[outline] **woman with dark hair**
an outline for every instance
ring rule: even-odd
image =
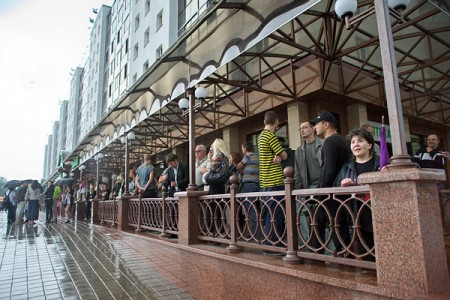
[[[351,131],[347,137],[350,143],[350,148],[353,154],[351,161],[342,167],[334,182],[334,186],[344,187],[358,185],[357,178],[361,173],[379,171],[380,164],[380,160],[379,156],[375,154],[374,139],[371,133],[364,129],[360,128]],[[361,235],[363,241],[369,249],[373,248],[374,244],[372,217],[371,211],[367,206],[363,206],[363,202],[356,199],[352,201],[352,208],[355,218],[359,213],[360,217],[359,221],[361,228]],[[356,253],[361,254],[368,252],[364,247],[358,238],[355,242],[353,249]],[[369,194],[365,195],[358,195],[363,200],[367,200],[369,195]],[[369,260],[373,260],[373,257],[366,256],[362,259]]]
[[[43,191],[42,187],[37,180],[33,180],[31,185],[29,185],[27,191],[26,198],[28,201],[27,220],[29,225],[31,225],[36,221],[39,219],[39,200],[40,196],[43,192]],[[39,225],[35,224],[34,223],[33,227],[37,227]]]

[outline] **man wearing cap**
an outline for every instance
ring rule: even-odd
[[[350,151],[345,140],[337,131],[336,124],[336,120],[334,116],[331,112],[326,111],[322,113],[317,117],[309,122],[314,125],[317,136],[323,138],[324,142],[322,148],[322,164],[320,176],[320,187],[332,187],[335,179],[340,169],[350,160]],[[322,241],[325,241],[325,231],[328,221],[328,217],[326,211],[322,209],[318,212],[317,229],[319,236]],[[331,216],[334,219],[340,203],[333,201],[327,201],[326,207],[330,210]],[[337,237],[333,234],[332,238],[336,247],[337,252],[341,251],[342,247]],[[311,245],[316,248],[321,247],[315,235],[312,238]],[[346,224],[344,224],[344,220],[338,220],[342,232],[346,232]]]

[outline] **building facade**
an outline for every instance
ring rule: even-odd
[[[73,76],[71,82],[70,94],[68,106],[67,122],[66,139],[65,147],[61,148],[70,151],[78,144],[80,132],[81,122],[81,118],[82,96],[83,80],[84,68],[77,67],[73,72]]]

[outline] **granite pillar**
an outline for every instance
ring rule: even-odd
[[[368,121],[367,110],[366,105],[358,103],[347,106],[347,121],[349,130],[351,130],[355,128],[359,128],[362,125],[367,123]]]
[[[178,215],[179,221],[178,219],[179,230],[178,239],[178,243],[182,245],[189,245],[198,243],[199,228],[198,220],[199,210],[198,197],[202,195],[206,195],[208,192],[200,191],[190,191],[176,193],[174,197],[178,197],[179,201],[178,209],[179,209]]]
[[[308,113],[308,104],[303,102],[296,102],[288,104],[287,108],[288,122],[288,135],[290,149],[291,148],[295,150],[301,145],[301,138],[299,132],[299,127],[302,122],[308,120],[312,119]]]
[[[223,139],[225,143],[229,150],[230,151],[234,151],[241,152],[241,145],[239,142],[239,128],[233,127],[225,127],[223,130]]]
[[[450,285],[439,206],[437,183],[445,179],[445,174],[439,170],[408,168],[406,169],[391,169],[387,171],[362,174],[357,180],[363,184],[369,184],[371,192],[373,221],[376,252],[377,278],[378,284],[391,287],[412,290],[432,295],[441,295],[450,296]]]
[[[99,202],[99,201],[103,200],[100,198],[95,198],[90,201],[92,201],[91,210],[92,216],[91,214],[91,219],[93,224],[98,224],[99,222],[98,210]]]
[[[117,197],[118,204],[117,221],[117,229],[120,230],[125,230],[129,228],[129,221],[128,217],[129,209],[129,199],[132,197],[123,195],[119,197]]]
[[[84,213],[85,201],[76,201],[76,220],[79,221],[83,221],[85,217],[84,218]]]

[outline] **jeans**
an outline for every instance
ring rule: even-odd
[[[8,222],[15,222],[16,218],[16,206],[14,205],[10,205],[9,209],[8,207],[7,210],[7,218]]]
[[[256,229],[258,228],[259,204],[256,197],[251,197],[246,200],[243,204],[245,210],[248,214],[249,224],[248,229],[250,232],[250,234],[257,238],[260,236],[260,231]],[[259,183],[253,182],[245,182],[240,185],[239,189],[239,193],[243,193],[258,192],[259,190]]]
[[[51,198],[47,198],[45,201],[46,219],[47,222],[50,222],[52,220],[53,214],[53,199]]]
[[[84,210],[85,218],[89,220],[91,217],[91,201],[89,200],[87,200],[85,204]]]
[[[282,208],[279,204],[279,202],[284,196],[278,196],[271,198],[265,199],[263,200],[265,204],[262,204],[261,209],[263,213],[262,217],[263,219],[264,231],[267,239],[264,244],[277,246],[282,244],[280,239],[284,233],[285,227],[285,217]],[[284,190],[285,186],[274,186],[276,187],[265,188],[261,188],[261,191],[265,192],[276,191],[280,191]],[[272,229],[272,215],[273,217],[273,224],[274,224]],[[279,238],[275,232],[277,232],[280,237]]]

